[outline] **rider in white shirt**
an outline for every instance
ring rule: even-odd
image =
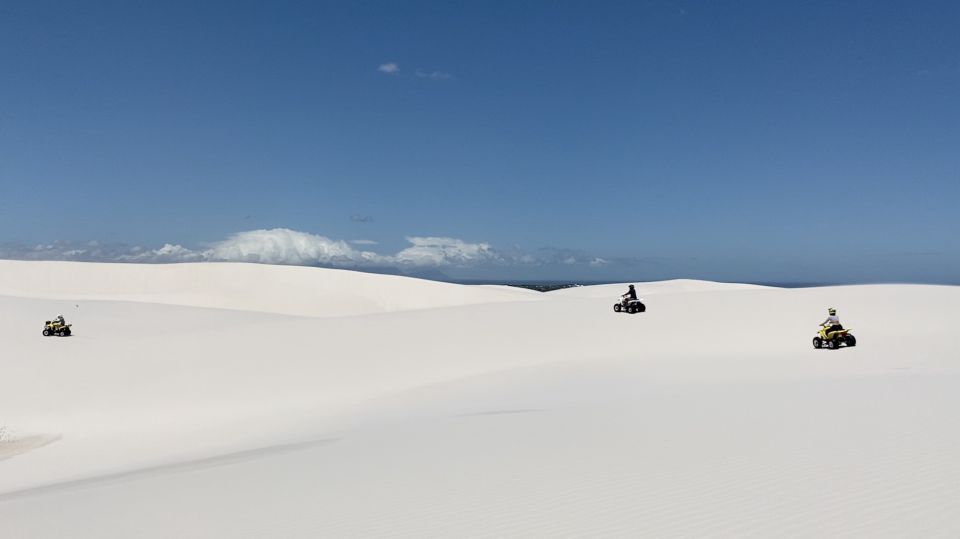
[[[828,311],[828,318],[820,324],[824,326],[828,326],[828,333],[831,332],[841,330],[843,329],[838,316],[836,314],[836,309],[830,308]]]

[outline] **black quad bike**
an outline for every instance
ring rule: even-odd
[[[645,312],[646,308],[645,304],[640,299],[632,299],[615,303],[613,307],[614,312],[625,312],[631,314]]]

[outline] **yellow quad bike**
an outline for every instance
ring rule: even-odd
[[[57,321],[46,321],[42,334],[45,336],[58,336],[63,337],[71,335],[71,329],[72,324],[62,324]]]
[[[829,331],[830,326],[822,325],[819,330],[817,336],[814,337],[812,343],[814,348],[819,349],[823,347],[830,349],[839,349],[841,346],[852,347],[856,346],[856,338],[849,332],[852,330],[847,328],[834,331]]]

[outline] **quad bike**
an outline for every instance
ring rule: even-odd
[[[639,299],[632,299],[623,301],[614,304],[613,309],[616,312],[626,312],[630,314],[645,312],[646,308],[644,303]]]
[[[817,335],[813,338],[812,343],[814,348],[819,349],[823,347],[830,349],[836,349],[842,346],[851,347],[856,346],[856,338],[850,333],[851,329],[842,329],[834,331],[830,331],[830,326],[822,325],[819,330]]]
[[[58,321],[46,321],[42,334],[45,336],[58,336],[62,337],[71,335],[71,329],[72,324],[62,324]]]

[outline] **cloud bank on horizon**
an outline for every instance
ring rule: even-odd
[[[376,244],[368,240],[336,240],[320,235],[283,228],[273,228],[239,232],[199,249],[191,249],[178,244],[168,243],[157,249],[148,249],[138,246],[104,245],[94,241],[79,245],[71,242],[57,242],[30,247],[17,244],[0,245],[0,258],[27,260],[54,260],[141,263],[216,262],[246,262],[271,264],[357,268],[391,266],[414,268],[468,267],[487,265],[538,265],[554,263],[581,264],[595,267],[610,261],[569,250],[542,249],[536,255],[513,250],[508,252],[495,249],[488,243],[471,243],[458,238],[406,236],[409,246],[393,254],[383,254],[355,247]]]

